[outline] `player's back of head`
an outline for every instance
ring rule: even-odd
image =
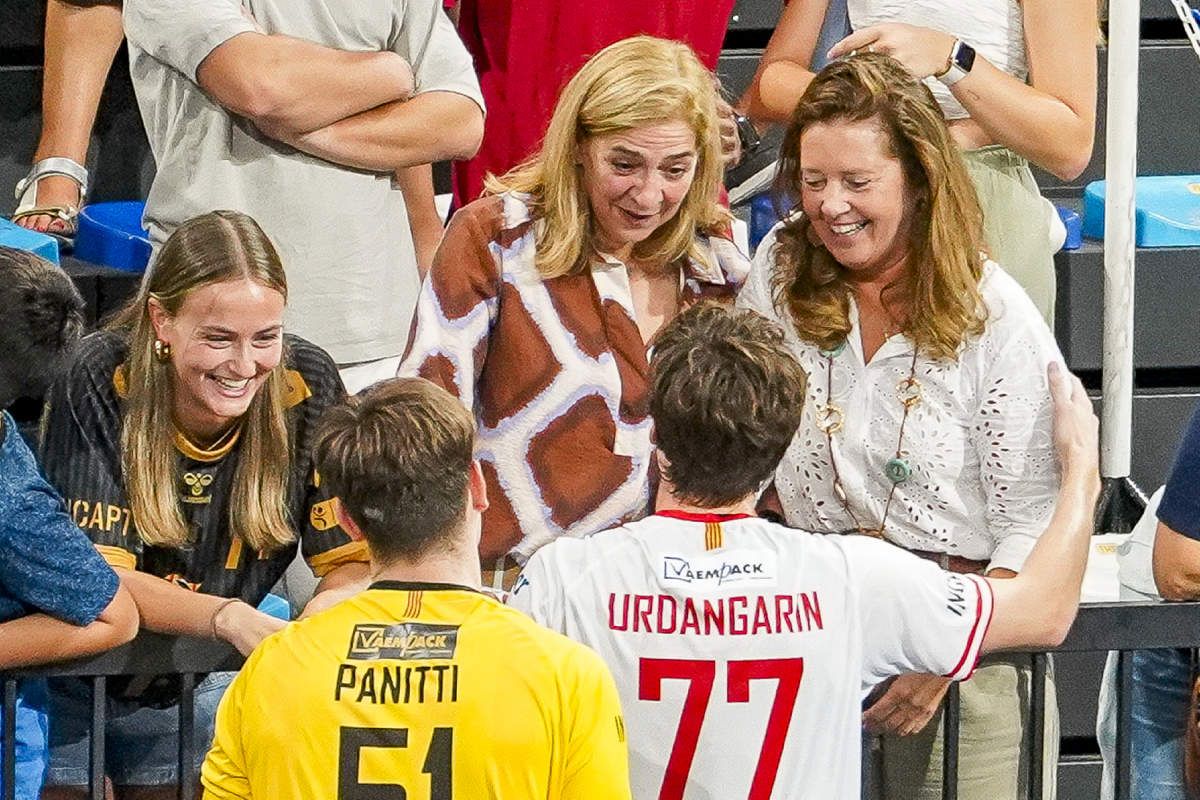
[[[326,414],[313,451],[319,475],[340,499],[343,509],[367,539],[374,559],[380,562],[413,561],[455,540],[462,528],[467,507],[475,427],[472,415],[458,400],[437,385],[420,378],[398,378],[379,383]]]
[[[756,312],[703,303],[678,315],[656,337],[653,350],[650,409],[663,470],[675,496],[699,506],[713,508],[732,503],[760,489],[771,475],[800,424],[807,375],[786,349],[782,329]]]
[[[7,247],[0,247],[0,316],[5,322],[0,328],[0,350],[4,355],[0,372],[0,408],[18,397],[40,395],[52,379],[83,330],[83,302],[68,276],[58,267],[32,253]]]

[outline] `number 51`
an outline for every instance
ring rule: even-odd
[[[364,784],[359,782],[359,765],[362,748],[406,748],[408,743],[408,728],[364,727],[341,726],[339,737],[338,800],[407,800],[407,791],[400,784]],[[452,768],[453,728],[437,727],[434,732],[421,771],[430,776],[430,800],[452,800]]]

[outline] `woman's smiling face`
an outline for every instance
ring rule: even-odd
[[[280,292],[250,279],[237,279],[205,285],[187,293],[177,313],[171,316],[156,300],[150,299],[150,313],[158,338],[171,346],[171,361],[167,367],[173,370],[172,392],[173,412],[177,424],[185,435],[203,441],[212,439],[244,415],[269,374],[279,363],[282,356],[282,322],[284,298]]]
[[[814,123],[801,133],[799,163],[802,207],[816,234],[834,259],[861,279],[885,273],[905,263],[908,256],[916,202],[899,159],[891,154],[888,138],[877,119],[860,121],[841,121]]]

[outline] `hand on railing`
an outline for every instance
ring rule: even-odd
[[[950,684],[950,680],[941,676],[925,674],[903,674],[892,680],[883,693],[863,712],[863,725],[872,734],[893,733],[899,735],[911,735],[923,729],[937,710]]]

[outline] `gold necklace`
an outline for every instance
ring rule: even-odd
[[[833,348],[819,350],[826,361],[827,370],[826,391],[826,402],[817,406],[815,422],[817,428],[825,433],[830,462],[833,474],[833,492],[854,524],[857,533],[883,539],[886,523],[897,487],[911,476],[912,470],[903,454],[903,440],[906,423],[912,408],[922,400],[922,386],[915,376],[918,350],[914,347],[908,376],[897,384],[896,394],[904,409],[899,429],[895,454],[885,465],[883,470],[891,485],[882,517],[877,528],[865,528],[851,508],[839,472],[833,446],[833,434],[843,429],[844,413],[841,408],[832,402],[832,381],[833,359],[845,349],[845,340]]]

